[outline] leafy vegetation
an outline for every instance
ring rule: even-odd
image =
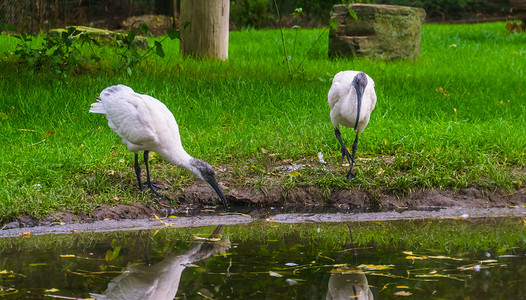
[[[85,71],[89,63],[98,63],[102,60],[94,48],[101,48],[100,40],[106,44],[107,48],[115,52],[119,60],[113,64],[113,69],[118,71],[125,69],[130,76],[133,69],[154,52],[161,58],[165,56],[162,44],[167,38],[174,39],[180,39],[179,31],[170,28],[169,33],[160,41],[154,40],[151,47],[145,37],[140,38],[136,35],[140,32],[145,36],[148,32],[148,26],[142,22],[137,29],[132,29],[126,34],[115,33],[103,30],[86,27],[79,27],[71,26],[64,29],[52,30],[45,34],[35,35],[30,33],[12,34],[11,36],[18,40],[15,51],[11,53],[18,58],[18,63],[24,64],[29,70],[44,71],[59,74]],[[1,27],[8,32],[13,32],[17,29],[2,23]],[[107,47],[112,44],[116,47]],[[89,52],[85,53],[83,48]],[[9,53],[4,54],[9,57]]]
[[[0,89],[4,92],[0,102],[0,121],[3,131],[0,141],[0,220],[6,221],[24,213],[39,218],[55,211],[70,210],[75,213],[87,213],[98,205],[150,201],[148,192],[143,199],[138,192],[132,172],[133,157],[109,128],[103,116],[88,114],[90,104],[104,87],[121,83],[162,100],[175,115],[185,149],[192,155],[210,162],[218,169],[217,179],[229,187],[244,186],[256,188],[276,183],[284,188],[308,186],[323,189],[327,195],[334,189],[363,189],[373,193],[403,194],[416,190],[432,188],[454,190],[468,187],[515,192],[524,185],[526,160],[526,106],[523,100],[526,35],[507,33],[503,23],[469,25],[424,25],[422,36],[422,56],[416,61],[328,60],[325,32],[321,42],[314,43],[323,29],[284,30],[286,49],[296,49],[291,62],[295,65],[307,57],[291,80],[283,55],[279,30],[247,30],[230,33],[229,61],[183,59],[179,54],[178,39],[163,42],[164,58],[151,56],[137,64],[131,77],[127,72],[117,72],[111,67],[122,58],[108,47],[94,48],[95,55],[101,58],[99,63],[90,62],[86,72],[67,77],[54,75],[48,69],[34,70],[18,67],[18,58],[11,55],[20,41],[12,36],[1,35],[0,52],[7,53],[0,64]],[[361,136],[358,151],[357,177],[348,185],[344,181],[345,167],[339,167],[340,153],[329,118],[327,94],[332,76],[343,69],[363,70],[375,80],[378,103],[368,127]],[[189,173],[154,157],[152,164],[153,178],[166,182],[174,195],[196,179]],[[350,145],[353,133],[350,129],[342,129],[342,138]],[[297,166],[296,173],[277,169],[279,165]],[[318,153],[323,154],[326,164],[320,163]],[[81,48],[83,55],[92,50]]]
[[[507,16],[512,8],[508,1],[483,0],[451,0],[447,1],[439,0],[345,0],[330,0],[324,1],[307,0],[231,0],[231,19],[235,28],[243,28],[247,27],[260,28],[276,27],[280,21],[289,21],[294,16],[289,16],[300,6],[305,14],[302,24],[309,25],[326,26],[329,19],[333,6],[342,3],[348,4],[356,3],[384,4],[417,7],[425,9],[427,15],[427,19],[431,21],[447,21],[474,18],[488,16]],[[282,18],[276,9],[274,1],[276,2]]]

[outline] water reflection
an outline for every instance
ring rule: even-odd
[[[328,300],[340,300],[346,299],[369,300],[374,299],[373,294],[369,286],[367,278],[364,273],[360,269],[344,267],[336,269],[332,269],[328,285],[328,290],[326,298]]]
[[[90,298],[103,299],[301,299],[374,299],[390,299],[403,296],[407,299],[526,299],[526,277],[517,275],[526,273],[526,229],[524,219],[505,220],[493,220],[477,222],[462,220],[444,220],[401,222],[352,222],[352,228],[345,224],[281,224],[266,222],[220,227],[168,228],[130,232],[85,233],[0,239],[0,299],[41,299],[45,298],[68,299]]]
[[[176,296],[183,271],[189,265],[205,259],[215,254],[224,254],[230,247],[230,243],[228,239],[221,241],[220,237],[223,229],[223,225],[219,225],[208,238],[203,240],[192,247],[188,251],[181,255],[169,255],[160,262],[150,266],[139,264],[133,262],[128,264],[122,274],[111,280],[104,294],[89,293],[92,297],[98,300],[107,299],[117,300],[118,299],[171,300]]]
[[[369,300],[374,299],[373,294],[369,286],[367,278],[361,269],[357,268],[358,262],[358,256],[355,245],[351,225],[347,224],[349,235],[348,243],[343,246],[341,253],[338,257],[338,261],[342,258],[344,253],[348,250],[352,250],[355,261],[355,267],[351,268],[346,265],[340,266],[331,270],[331,273],[328,284],[328,291],[326,296],[326,300],[341,300],[346,299]]]

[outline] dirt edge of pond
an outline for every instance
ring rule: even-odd
[[[404,195],[382,194],[375,194],[359,189],[342,189],[334,190],[328,193],[322,189],[314,187],[299,187],[288,189],[281,187],[270,188],[257,190],[249,187],[240,188],[225,188],[225,195],[229,204],[233,207],[232,211],[241,211],[255,216],[269,216],[271,208],[278,208],[279,212],[285,209],[289,212],[306,212],[328,210],[335,212],[351,212],[384,211],[406,209],[410,210],[448,208],[456,207],[461,208],[484,208],[526,206],[526,188],[522,188],[511,193],[501,192],[492,192],[472,187],[456,191],[447,191],[432,189],[412,192]],[[14,221],[3,225],[2,229],[11,229],[15,228],[81,222],[91,222],[99,220],[115,220],[153,218],[157,216],[162,217],[186,214],[191,210],[201,213],[201,209],[211,206],[216,206],[221,209],[219,200],[215,192],[205,183],[198,182],[184,189],[177,195],[167,195],[175,204],[165,198],[156,203],[153,201],[149,203],[138,202],[131,204],[104,205],[96,208],[86,215],[79,215],[68,211],[54,213],[39,221],[35,220],[29,216],[20,216]]]

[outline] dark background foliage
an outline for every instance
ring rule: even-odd
[[[71,25],[84,25],[114,30],[122,28],[122,22],[128,17],[147,14],[177,15],[178,8],[174,7],[173,0],[116,0],[112,1],[102,0],[2,0],[0,4],[0,23],[6,23],[13,26],[18,26],[20,31],[35,31]],[[425,8],[427,15],[427,22],[454,22],[458,20],[485,19],[493,20],[497,18],[504,19],[515,13],[509,0],[369,0],[355,1],[343,0],[344,3],[361,2],[411,6]],[[342,0],[276,0],[284,26],[299,25],[303,27],[327,26],[333,5],[342,3]],[[278,19],[274,0],[231,0],[231,29],[236,30],[248,27],[259,28],[277,27]],[[301,18],[291,15],[298,8],[302,8],[304,14]]]

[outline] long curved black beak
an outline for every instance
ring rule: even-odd
[[[228,207],[229,208],[225,197],[215,178],[213,176],[209,178],[208,178],[207,182],[211,185],[221,199],[224,206],[225,211],[228,211]]]
[[[363,96],[365,88],[367,85],[367,78],[365,74],[366,73],[360,72],[353,78],[352,85],[356,90],[357,98],[357,114],[356,121],[354,127],[355,131],[357,128],[360,118],[360,113],[362,101]]]

